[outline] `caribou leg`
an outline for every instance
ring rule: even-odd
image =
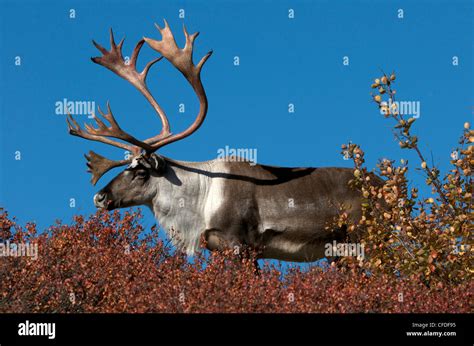
[[[240,261],[242,262],[246,259],[254,258],[253,263],[255,270],[256,275],[260,275],[260,268],[258,262],[258,254],[256,257],[253,249],[247,245],[243,244],[233,237],[230,240],[228,236],[225,237],[220,230],[216,229],[209,229],[204,232],[204,239],[206,248],[210,251],[217,251],[232,250],[235,255],[239,256]]]

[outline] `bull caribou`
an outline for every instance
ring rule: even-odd
[[[327,229],[327,224],[338,214],[338,205],[344,205],[351,221],[357,221],[361,216],[361,193],[348,187],[348,183],[354,174],[350,168],[289,168],[255,164],[232,159],[226,160],[218,159],[202,162],[189,162],[173,160],[156,153],[160,148],[189,136],[200,128],[207,114],[208,102],[201,78],[201,70],[213,51],[209,51],[195,66],[192,58],[194,42],[199,33],[189,34],[183,25],[185,44],[183,49],[178,47],[166,20],[163,28],[156,26],[161,35],[161,40],[144,38],[138,42],[127,64],[122,55],[123,40],[117,45],[110,30],[110,51],[93,41],[102,56],[92,58],[93,62],[105,67],[129,82],[143,94],[161,120],[162,128],[158,134],[145,140],[140,140],[120,128],[107,102],[107,114],[98,108],[99,112],[109,125],[94,114],[97,128],[86,124],[82,129],[68,112],[67,119],[69,133],[86,139],[105,143],[131,152],[129,160],[113,161],[91,151],[86,157],[93,185],[108,171],[116,167],[127,165],[126,169],[119,174],[94,196],[95,207],[109,210],[142,205],[149,207],[162,227],[166,230],[172,239],[179,239],[179,243],[188,254],[192,254],[199,249],[202,236],[209,251],[244,245],[259,250],[259,257],[293,261],[313,261],[324,257],[324,247],[326,243],[345,238],[345,229]],[[168,118],[147,87],[146,80],[150,68],[163,57],[182,73],[199,99],[199,111],[193,123],[183,132],[172,134]],[[162,55],[146,64],[142,72],[136,70],[137,59],[144,43]]]

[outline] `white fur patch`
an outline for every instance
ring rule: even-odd
[[[157,184],[157,195],[153,202],[153,211],[157,220],[166,232],[174,246],[181,248],[189,255],[194,255],[199,249],[199,244],[201,235],[205,230],[205,224],[203,216],[203,212],[208,182],[206,177],[202,175],[189,174],[188,172],[175,169],[176,176],[182,183],[178,185],[174,184],[169,180],[165,178],[160,178],[156,180]]]
[[[287,240],[279,238],[273,238],[268,244],[266,247],[270,249],[274,249],[289,254],[295,254],[299,252],[305,245],[304,243],[296,243],[289,240]]]
[[[134,168],[138,166],[139,165],[139,161],[140,157],[138,156],[137,156],[133,158],[131,163],[129,164],[128,168]]]

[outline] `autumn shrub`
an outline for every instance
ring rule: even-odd
[[[407,176],[409,169],[408,160],[402,160],[398,165],[394,160],[384,159],[379,162],[376,173],[385,179],[383,186],[376,187],[372,185],[368,167],[364,166],[364,153],[359,145],[352,143],[342,146],[344,155],[354,161],[354,178],[351,182],[353,188],[360,190],[364,198],[362,205],[363,216],[359,223],[350,225],[348,230],[353,231],[364,229],[367,233],[361,241],[365,247],[366,259],[357,263],[348,259],[341,260],[350,266],[358,265],[375,273],[382,273],[406,277],[418,276],[427,284],[453,284],[471,281],[473,270],[472,265],[473,255],[472,238],[474,227],[473,199],[474,137],[474,132],[466,122],[457,148],[451,154],[451,170],[443,177],[436,166],[427,162],[419,144],[418,137],[411,133],[417,119],[413,117],[409,118],[399,111],[395,98],[396,92],[393,88],[396,79],[395,74],[388,75],[384,74],[372,84],[374,101],[385,118],[394,120],[393,132],[401,149],[414,151],[419,160],[419,170],[425,175],[425,182],[431,191],[433,197],[422,199],[419,194],[419,189],[410,182]],[[338,223],[345,222],[348,215],[342,210]]]
[[[353,269],[330,267],[325,269],[315,266],[308,269],[293,267],[284,270],[278,265],[264,262],[257,274],[251,257],[234,256],[232,252],[202,254],[189,261],[186,256],[170,247],[160,238],[158,229],[142,230],[140,212],[99,212],[87,218],[78,215],[70,226],[58,223],[39,234],[34,224],[18,225],[3,210],[0,214],[0,237],[3,242],[38,244],[38,257],[34,259],[28,256],[0,258],[0,312],[174,312],[178,313],[225,312],[325,312],[468,312],[473,298],[473,284],[467,281],[454,285],[443,285],[429,288],[420,281],[381,273],[370,274]]]

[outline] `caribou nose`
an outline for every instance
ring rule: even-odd
[[[106,206],[106,194],[103,192],[97,192],[99,193],[95,194],[93,199],[94,201],[94,205],[98,208],[105,208]]]

